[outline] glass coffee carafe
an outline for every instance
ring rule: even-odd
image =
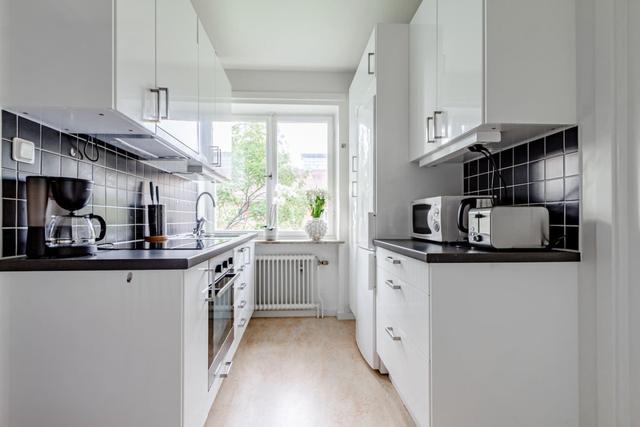
[[[106,224],[103,218],[97,215],[92,214],[79,216],[72,213],[68,215],[55,215],[51,218],[48,229],[47,241],[49,248],[55,251],[61,251],[69,254],[67,256],[79,256],[95,253],[97,249],[96,242],[101,240],[105,237],[106,231]],[[92,220],[96,220],[100,226],[100,232],[97,237],[95,231]]]

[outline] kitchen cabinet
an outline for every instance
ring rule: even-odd
[[[232,353],[235,353],[252,316],[255,306],[254,262],[255,260],[255,245],[252,241],[235,249],[234,259],[236,263],[234,266],[239,275],[235,289],[234,302],[235,300],[235,324],[234,331],[235,335],[234,344],[232,348]]]
[[[376,304],[377,308],[376,331],[379,356],[400,396],[418,426],[440,427],[473,426],[510,427],[515,425],[578,426],[577,317],[577,265],[573,263],[425,263],[385,249],[377,248]]]
[[[160,117],[157,126],[157,133],[163,138],[185,145],[188,150],[199,153],[198,138],[198,18],[189,0],[156,0],[156,64],[157,86],[159,91]]]
[[[197,14],[189,0],[145,0],[130,2],[119,0],[97,4],[67,0],[45,6],[35,0],[24,0],[11,9],[8,40],[10,48],[7,98],[3,108],[61,130],[92,135],[148,160],[167,159],[190,159],[198,162],[211,164],[212,131],[209,124],[220,111],[230,111],[231,88],[210,40],[199,24]],[[47,38],[24,32],[22,28],[38,28]],[[225,93],[223,106],[216,105],[222,101],[221,93]],[[206,126],[201,126],[201,120],[207,120]],[[221,90],[216,93],[217,83]],[[200,132],[207,127],[207,133]]]
[[[410,23],[410,161],[419,161],[421,166],[437,164],[464,155],[467,147],[475,143],[504,144],[516,142],[576,123],[575,86],[575,0],[528,2],[524,0],[488,0],[484,2],[469,0],[424,0]]]
[[[202,427],[224,379],[218,374],[209,386],[209,307],[206,290],[212,281],[212,269],[233,252],[229,251],[186,270],[86,271],[62,271],[2,273],[0,280],[9,284],[13,303],[10,311],[11,387],[10,409],[12,424],[18,426],[45,425],[53,427],[84,425],[99,427],[148,425],[174,427]],[[250,301],[241,315],[248,321],[253,313],[253,242],[246,242],[238,248],[243,265],[246,286],[244,299]],[[240,332],[233,344],[237,348],[242,337]],[[224,362],[230,362],[234,354],[230,350]]]

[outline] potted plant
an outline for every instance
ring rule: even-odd
[[[325,209],[328,196],[327,192],[324,190],[317,189],[313,190],[310,190],[306,193],[312,219],[307,222],[305,229],[311,240],[316,241],[320,240],[327,234],[327,223],[322,219]]]

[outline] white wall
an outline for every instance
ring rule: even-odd
[[[639,143],[640,133],[640,34],[638,28],[640,21],[640,7],[636,0],[578,0],[577,4],[578,22],[578,104],[583,163],[582,261],[580,276],[580,321],[581,427],[635,427],[640,425],[640,302],[638,248],[640,211],[638,165],[640,161]]]
[[[0,280],[0,426],[9,426],[9,351],[10,346],[9,341],[9,295],[7,285]],[[8,58],[8,53],[5,43],[7,39],[6,35],[8,0],[0,0],[0,58]],[[7,61],[0,61],[0,110],[2,109],[4,94],[6,90],[6,69]],[[2,243],[0,240],[0,252],[2,249]],[[0,155],[2,150],[0,146]]]
[[[333,93],[342,94],[348,93],[349,86],[353,77],[353,72],[312,72],[278,71],[234,70],[225,70],[235,93],[246,92],[266,92],[284,94],[292,93],[303,94],[312,93],[329,94]]]
[[[629,134],[630,150],[628,158],[629,186],[629,232],[628,247],[630,263],[630,292],[629,297],[630,315],[629,322],[630,328],[629,335],[631,339],[630,346],[630,373],[631,383],[630,387],[631,421],[631,426],[640,426],[640,261],[640,225],[640,173],[639,169],[640,161],[640,1],[632,1],[629,5],[628,17],[629,23],[629,40],[628,44],[629,58]]]
[[[316,255],[319,260],[325,260],[330,263],[325,266],[319,266],[318,275],[318,281],[319,289],[324,305],[324,311],[326,316],[344,316],[345,307],[340,307],[339,292],[340,281],[339,270],[339,266],[340,246],[344,246],[344,244],[330,243],[309,243],[305,244],[297,243],[290,244],[276,243],[268,243],[264,244],[256,243],[256,255],[295,254],[309,254]]]

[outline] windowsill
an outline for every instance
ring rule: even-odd
[[[332,239],[324,239],[319,241],[315,241],[308,239],[278,239],[269,241],[262,239],[255,240],[255,244],[344,244],[346,241]]]

